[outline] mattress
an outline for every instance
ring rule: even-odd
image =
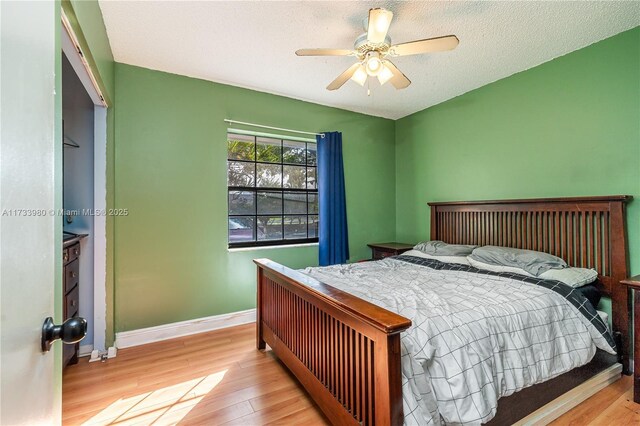
[[[401,335],[403,407],[406,425],[445,424],[479,424],[487,422],[495,415],[499,399],[524,388],[548,380],[589,362],[598,348],[615,354],[615,344],[604,321],[581,293],[559,282],[530,278],[515,274],[482,271],[466,265],[446,264],[436,260],[407,256],[398,256],[378,261],[326,267],[306,268],[303,272],[321,281],[411,319],[413,325]]]

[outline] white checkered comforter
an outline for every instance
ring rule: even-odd
[[[598,348],[615,354],[611,338],[595,327],[592,321],[600,321],[553,290],[521,279],[519,275],[501,274],[502,276],[480,273],[471,267],[461,267],[457,270],[442,270],[401,260],[402,256],[379,261],[326,267],[307,268],[303,272],[321,281],[411,319],[413,324],[402,336],[403,405],[406,425],[457,424],[479,424],[489,421],[496,413],[498,399],[524,388],[547,380],[589,362]],[[596,313],[589,304],[589,312]]]

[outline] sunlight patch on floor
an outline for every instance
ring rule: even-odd
[[[140,394],[127,398],[121,398],[84,423],[82,425],[115,425],[152,424],[156,425],[165,424],[175,424],[181,420],[213,389],[221,382],[227,370],[223,371],[145,393]]]

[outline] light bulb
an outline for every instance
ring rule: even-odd
[[[393,77],[393,74],[390,69],[383,64],[381,69],[377,76],[377,77],[379,81],[380,85],[383,85],[387,82]]]
[[[376,56],[371,56],[367,59],[366,66],[366,73],[371,76],[376,76],[380,72],[382,67],[382,63],[380,59]]]
[[[356,69],[356,70],[352,76],[351,79],[360,85],[363,86],[366,81],[368,77],[366,70],[365,72],[365,68],[362,64],[360,67]]]

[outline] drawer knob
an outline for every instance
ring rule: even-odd
[[[71,271],[71,276],[72,278],[76,278],[77,277],[77,273],[75,271]]]
[[[79,251],[76,247],[74,250],[74,255],[78,255],[79,253]]]
[[[67,261],[69,257],[68,254],[69,253],[64,253],[63,257],[64,261]]]
[[[48,317],[43,324],[41,342],[41,348],[43,352],[49,351],[54,341],[60,339],[66,344],[76,344],[86,336],[87,328],[87,322],[84,318],[78,317],[68,319],[62,325],[55,325],[52,318]]]
[[[78,306],[77,305],[77,301],[76,300],[72,300],[71,302],[71,306],[74,307]]]

